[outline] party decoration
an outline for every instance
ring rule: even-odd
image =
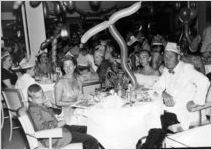
[[[126,62],[128,50],[125,42],[113,24],[120,19],[131,15],[139,10],[141,6],[141,2],[138,2],[129,7],[121,10],[113,14],[109,19],[109,21],[105,21],[97,25],[90,29],[83,35],[81,39],[81,43],[85,43],[94,35],[109,27],[110,32],[114,38],[118,43],[121,49],[122,57],[122,66],[123,70],[127,73],[130,78],[132,84],[132,88],[135,89],[136,89],[137,85],[137,82],[134,75],[132,73],[127,65],[127,60]]]
[[[30,6],[34,8],[38,7],[39,4],[40,6],[41,1],[30,1]]]
[[[109,27],[109,25],[113,24],[120,19],[131,15],[137,11],[138,11],[141,6],[141,2],[138,2],[134,4],[128,8],[123,9],[113,14],[109,19],[109,21],[105,21],[97,25],[90,29],[83,35],[81,39],[81,43],[86,43],[89,39],[89,38],[98,33],[104,30]]]
[[[65,11],[66,13],[66,5],[64,3],[66,2],[59,1],[59,5],[64,13]]]
[[[23,1],[15,1],[13,5],[13,9],[16,10],[23,4]]]
[[[180,9],[181,5],[181,3],[180,2],[176,2],[175,5],[175,7],[178,11]]]
[[[190,3],[190,7],[194,9],[196,8],[196,2],[195,1],[191,1]]]
[[[57,3],[53,6],[55,7],[55,11],[57,15],[61,14],[62,10],[61,12],[61,8],[59,4]]]
[[[48,16],[48,9],[47,2],[43,2],[43,8],[44,18],[47,18]]]
[[[184,23],[184,22],[188,22],[190,20],[190,16],[191,10],[188,8],[184,8],[182,9],[181,10],[179,16],[180,21]]]
[[[91,37],[100,32],[104,30],[109,27],[109,21],[105,21],[101,23],[88,30],[81,38],[81,43],[83,43],[83,44],[87,42]]]
[[[110,24],[113,24],[120,19],[131,15],[138,11],[139,10],[141,6],[141,2],[138,2],[129,7],[121,10],[115,13],[111,16],[109,20],[110,20]]]
[[[68,11],[72,11],[75,7],[75,3],[72,1],[64,1],[63,3],[65,7],[66,5],[66,7]]]
[[[99,1],[89,1],[89,4],[93,11],[95,11],[99,10],[101,2]]]
[[[128,65],[127,65],[128,49],[126,43],[123,38],[117,30],[115,26],[114,25],[110,25],[109,30],[111,34],[118,44],[121,50],[121,63],[123,70],[125,70],[131,81],[133,91],[134,90],[135,90],[137,86],[137,82],[135,77],[133,73],[130,70]]]

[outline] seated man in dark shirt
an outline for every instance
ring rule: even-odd
[[[54,128],[61,127],[63,131],[63,138],[53,139],[52,144],[53,148],[60,148],[65,146],[70,143],[83,143],[83,148],[86,149],[98,149],[98,141],[93,137],[87,134],[86,133],[87,128],[84,126],[69,126],[65,124],[65,121],[58,121],[54,115],[53,111],[45,106],[45,98],[44,93],[41,87],[37,84],[33,84],[28,88],[29,106],[28,111],[36,131]],[[47,139],[41,139],[40,141],[44,146],[48,147],[48,143]]]
[[[96,52],[95,50],[94,57],[94,61],[95,65],[99,66],[98,67],[96,72],[98,73],[100,82],[102,82],[103,85],[106,84],[104,83],[106,78],[106,74],[107,70],[111,67],[111,64],[109,60],[105,60],[104,55],[105,54],[100,51],[98,49]]]

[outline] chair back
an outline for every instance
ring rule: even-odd
[[[35,131],[32,123],[31,122],[31,121],[26,111],[19,110],[19,116],[18,118],[20,122],[26,136],[30,149],[34,149],[39,147],[39,143],[36,137],[35,136]]]
[[[4,98],[8,109],[9,111],[9,115],[10,113],[11,117],[17,116],[17,113],[18,109],[22,108],[23,107],[24,107],[23,101],[21,100],[23,100],[21,94],[21,93],[18,89],[6,88],[8,89],[4,89],[2,92]]]

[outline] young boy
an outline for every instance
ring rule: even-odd
[[[54,138],[52,143],[53,148],[59,148],[65,146],[70,143],[83,143],[83,148],[86,149],[98,149],[98,142],[95,138],[91,136],[86,134],[87,127],[83,126],[71,126],[65,125],[65,121],[58,121],[54,115],[53,111],[48,108],[44,105],[45,101],[45,98],[44,93],[41,87],[37,84],[33,84],[28,88],[29,106],[28,111],[36,131],[54,128],[61,127],[62,127],[63,133],[63,137],[61,138],[55,139]],[[40,141],[44,146],[48,147],[48,140],[44,139],[40,140]]]

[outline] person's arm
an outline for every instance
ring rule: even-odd
[[[62,85],[61,81],[58,81],[55,85],[54,91],[55,93],[55,101],[57,106],[68,106],[73,104],[76,103],[69,100],[63,99],[62,101],[63,89],[63,83]]]
[[[10,79],[6,79],[2,81],[6,86],[8,88],[14,88],[14,87],[11,83]]]
[[[31,118],[33,121],[33,123],[37,129],[37,130],[41,130],[54,128],[57,127],[57,122],[53,116],[52,118],[52,114],[47,113],[49,112],[44,111],[39,107],[30,107],[29,110],[30,116],[31,114]]]
[[[205,103],[206,96],[210,85],[210,83],[207,77],[201,73],[197,71],[191,66],[187,67],[187,69],[189,69],[190,82],[194,85],[195,85],[196,89],[195,95],[193,101],[195,104],[204,105]]]
[[[95,73],[96,72],[98,67],[95,65],[93,56],[89,54],[87,54],[87,56],[91,70],[92,73]]]
[[[155,90],[158,94],[162,96],[162,92],[166,90],[166,79],[165,81],[166,75],[166,71],[168,70],[164,70],[163,74],[159,77],[158,81],[153,85],[153,90]]]

